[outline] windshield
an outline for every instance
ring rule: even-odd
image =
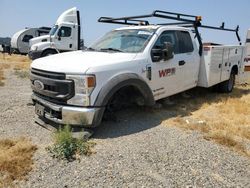
[[[110,32],[105,35],[99,40],[91,46],[90,47],[89,49],[101,51],[106,50],[114,51],[119,52],[135,53],[142,52],[145,48],[155,31],[154,29],[145,29],[141,30],[135,29],[128,29],[124,30],[115,30]]]
[[[51,29],[49,33],[49,35],[54,35],[56,32],[58,28],[58,25],[54,25]]]

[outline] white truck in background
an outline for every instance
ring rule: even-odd
[[[129,25],[129,26],[116,29],[108,33],[87,49],[83,51],[78,51],[60,54],[35,60],[31,65],[31,85],[33,92],[32,98],[35,105],[35,112],[42,120],[62,124],[79,125],[85,127],[95,127],[100,125],[104,113],[108,113],[110,109],[119,108],[122,104],[130,102],[139,105],[153,106],[156,101],[198,86],[207,88],[215,86],[222,92],[231,92],[234,86],[236,75],[240,76],[244,68],[243,60],[244,52],[244,46],[238,45],[217,45],[209,44],[203,45],[200,34],[198,29],[201,27],[235,32],[239,41],[238,31],[239,27],[235,29],[225,29],[224,24],[220,27],[216,27],[206,26],[201,24],[201,17],[176,13],[160,11],[154,11],[153,14],[119,18],[101,17],[98,22]],[[165,23],[158,25],[150,25],[149,22],[142,19],[150,17],[163,18],[178,21],[178,23]]]
[[[29,41],[33,38],[41,36],[46,35],[50,32],[51,28],[47,27],[41,27],[39,28],[26,28],[19,31],[14,34],[11,39],[11,53],[23,54],[24,55],[28,54],[29,50]]]
[[[246,49],[245,64],[245,71],[250,71],[250,29],[248,29],[247,34],[245,45],[246,45]]]
[[[30,41],[30,46],[29,57],[33,60],[38,58],[47,56],[58,53],[79,50],[83,44],[83,40],[80,39],[81,28],[80,27],[80,14],[78,10],[77,10],[76,7],[69,9],[62,13],[57,20],[55,24],[51,30],[48,35],[43,36],[35,38],[31,40]]]

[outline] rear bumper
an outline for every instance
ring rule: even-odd
[[[29,51],[28,55],[31,60],[34,60],[41,57],[42,53],[42,51]]]
[[[98,121],[98,113],[103,109],[101,108],[97,108],[77,107],[59,105],[46,101],[40,98],[33,94],[32,96],[32,100],[36,103],[37,103],[43,106],[47,110],[44,110],[43,118],[44,118],[59,124],[63,124],[76,125],[86,127],[95,127],[96,125],[95,121]],[[56,114],[60,115],[56,117],[52,114]]]

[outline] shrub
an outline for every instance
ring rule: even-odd
[[[52,155],[52,157],[60,159],[65,159],[69,161],[75,160],[76,159],[78,155],[90,155],[91,153],[91,148],[94,144],[85,140],[73,137],[72,134],[71,128],[67,125],[62,130],[61,128],[55,133],[54,140],[55,141],[54,145],[47,148],[47,149]]]

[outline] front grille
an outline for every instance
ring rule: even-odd
[[[56,98],[58,99],[55,98],[43,95],[35,91],[33,91],[35,95],[42,99],[56,104],[61,105],[66,105],[67,103],[67,101],[63,99],[60,99]]]
[[[31,72],[32,74],[43,77],[53,79],[64,80],[66,77],[67,76],[63,73],[58,73],[46,71],[42,71],[37,69],[32,69]]]
[[[44,99],[57,104],[66,104],[68,100],[74,96],[74,81],[72,80],[66,80],[66,75],[63,73],[58,73],[46,71],[44,71],[36,69],[32,69],[30,77],[31,81],[31,86],[33,90],[34,93],[38,96]],[[39,88],[34,84],[36,80],[44,86],[40,88]]]

